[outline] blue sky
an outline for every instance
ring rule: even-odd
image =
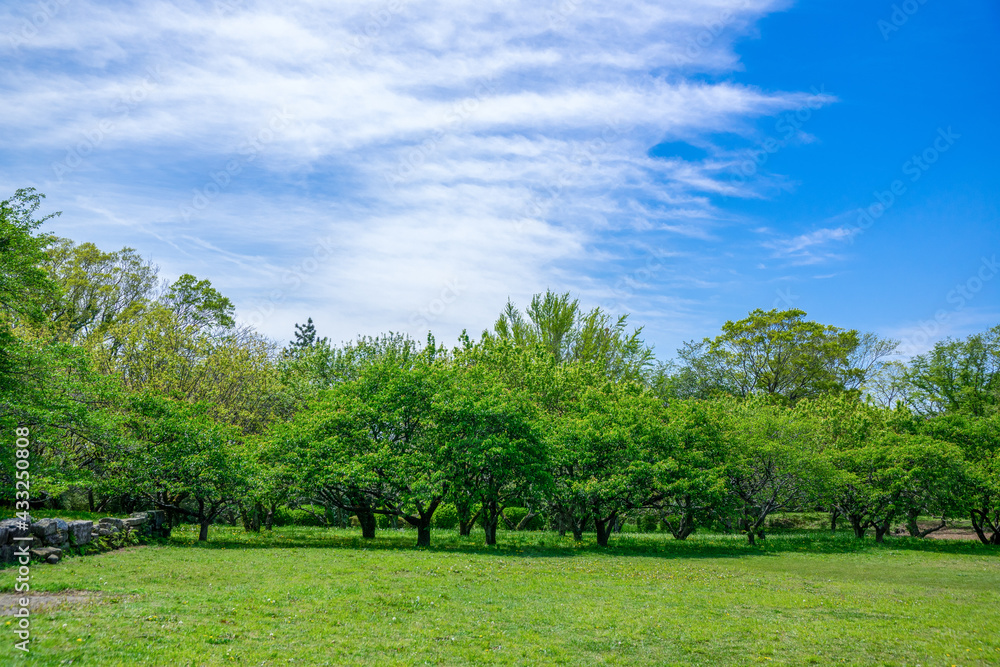
[[[755,308],[798,307],[820,322],[897,337],[907,354],[922,352],[944,335],[961,336],[1000,323],[1000,167],[996,120],[1000,91],[1000,7],[986,0],[831,1],[723,0],[708,2],[351,1],[100,2],[51,0],[0,5],[0,191],[36,186],[63,215],[47,226],[54,233],[114,250],[128,244],[152,259],[169,279],[188,272],[208,279],[235,302],[242,320],[283,341],[309,316],[334,341],[391,330],[423,336],[430,327],[442,342],[490,326],[508,298],[522,305],[544,288],[574,292],[583,304],[629,314],[665,359],[684,341],[717,333],[721,324]]]

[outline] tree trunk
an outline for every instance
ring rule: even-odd
[[[521,531],[526,529],[531,520],[535,518],[538,515],[537,512],[532,512],[530,511],[520,520],[515,529],[517,531]]]
[[[589,517],[585,515],[584,517],[577,519],[570,519],[574,540],[581,543],[584,530],[588,521]]]
[[[430,545],[431,530],[429,525],[417,526],[417,547],[429,547]]]
[[[863,523],[860,516],[855,514],[848,515],[848,517],[856,538],[860,539],[864,538],[867,528],[867,522]]]
[[[496,536],[498,525],[498,520],[487,518],[484,523],[485,541],[486,545],[491,546],[495,546],[497,542],[496,540]]]
[[[613,512],[609,517],[602,519],[595,517],[595,526],[598,545],[602,547],[607,547],[610,535],[613,529],[617,516],[617,512]]]
[[[910,508],[907,512],[907,518],[906,525],[908,532],[912,537],[923,538],[930,534],[946,527],[946,523],[942,517],[938,525],[925,530],[920,529],[916,520],[919,514],[919,510],[915,508]]]
[[[748,539],[749,545],[754,547],[755,543],[755,532],[752,530],[747,530],[746,532]]]
[[[264,523],[264,527],[267,531],[271,531],[273,528],[274,517],[276,512],[277,503],[272,503],[269,507]]]
[[[355,514],[358,518],[362,531],[362,535],[364,539],[374,539],[376,534],[376,529],[377,525],[376,521],[376,517],[374,513],[370,511],[359,511]]]
[[[255,502],[254,505],[251,520],[251,530],[256,533],[259,533],[261,529],[261,520],[263,512],[263,505],[259,502]]]
[[[93,488],[88,488],[88,494],[87,492],[88,500],[88,506],[90,512],[95,512],[95,500],[93,490]]]
[[[883,543],[885,535],[889,532],[890,528],[890,523],[888,520],[878,524],[879,523],[874,524],[875,534],[875,539],[877,543]]]
[[[207,541],[208,537],[209,527],[211,524],[211,519],[203,519],[200,523],[199,541]]]
[[[830,524],[830,528],[831,532],[836,532],[837,528],[837,521],[840,515],[840,511],[835,509],[831,511]]]

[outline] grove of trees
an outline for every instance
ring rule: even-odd
[[[724,325],[718,336],[685,344],[674,361],[660,362],[626,318],[583,308],[567,294],[541,293],[523,311],[510,302],[492,328],[475,337],[464,334],[453,347],[390,333],[333,346],[308,319],[284,345],[237,324],[234,305],[206,280],[186,274],[169,284],[132,248],[109,251],[40,233],[41,195],[27,188],[0,203],[0,433],[29,426],[32,441],[31,508],[73,496],[93,511],[160,508],[173,520],[199,523],[202,540],[218,520],[238,521],[249,531],[269,530],[281,508],[308,506],[332,526],[355,521],[367,539],[382,525],[411,525],[418,545],[430,545],[436,515],[451,514],[461,534],[480,524],[487,544],[496,544],[498,527],[521,529],[541,524],[580,539],[588,531],[605,547],[626,519],[652,515],[679,540],[701,529],[740,532],[753,544],[775,512],[828,511],[831,521],[881,541],[896,524],[922,538],[955,519],[969,520],[982,543],[1000,545],[1000,326],[961,340],[946,340],[905,363],[893,358],[897,342],[812,321],[801,310],[757,311]],[[4,502],[14,505],[15,463],[7,447],[0,468]]]

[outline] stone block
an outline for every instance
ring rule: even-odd
[[[52,565],[56,564],[60,562],[60,557],[56,555],[52,554],[45,559],[45,560],[48,564],[52,564]]]
[[[55,547],[45,547],[30,550],[31,556],[41,560],[45,560],[50,556],[55,555],[58,559],[62,554],[62,550]]]
[[[94,523],[90,521],[80,520],[67,522],[70,542],[78,546],[85,545],[91,541],[94,531]]]
[[[112,530],[112,532],[119,532],[126,526],[122,519],[111,517],[100,518],[99,524]]]
[[[41,519],[31,524],[31,534],[36,536],[45,538],[58,532],[67,530],[67,525],[65,521],[61,519]]]

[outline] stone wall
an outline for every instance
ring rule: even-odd
[[[85,520],[65,520],[56,518],[40,519],[31,519],[26,523],[21,519],[7,519],[0,522],[0,561],[7,563],[16,562],[15,550],[25,544],[30,545],[30,554],[34,559],[54,564],[59,562],[65,549],[72,547],[81,547],[96,541],[101,537],[112,537],[121,534],[129,535],[134,534],[141,540],[156,537],[169,537],[170,530],[166,523],[164,512],[156,510],[135,513],[126,518],[105,517],[96,522]],[[31,536],[31,540],[17,539]]]

